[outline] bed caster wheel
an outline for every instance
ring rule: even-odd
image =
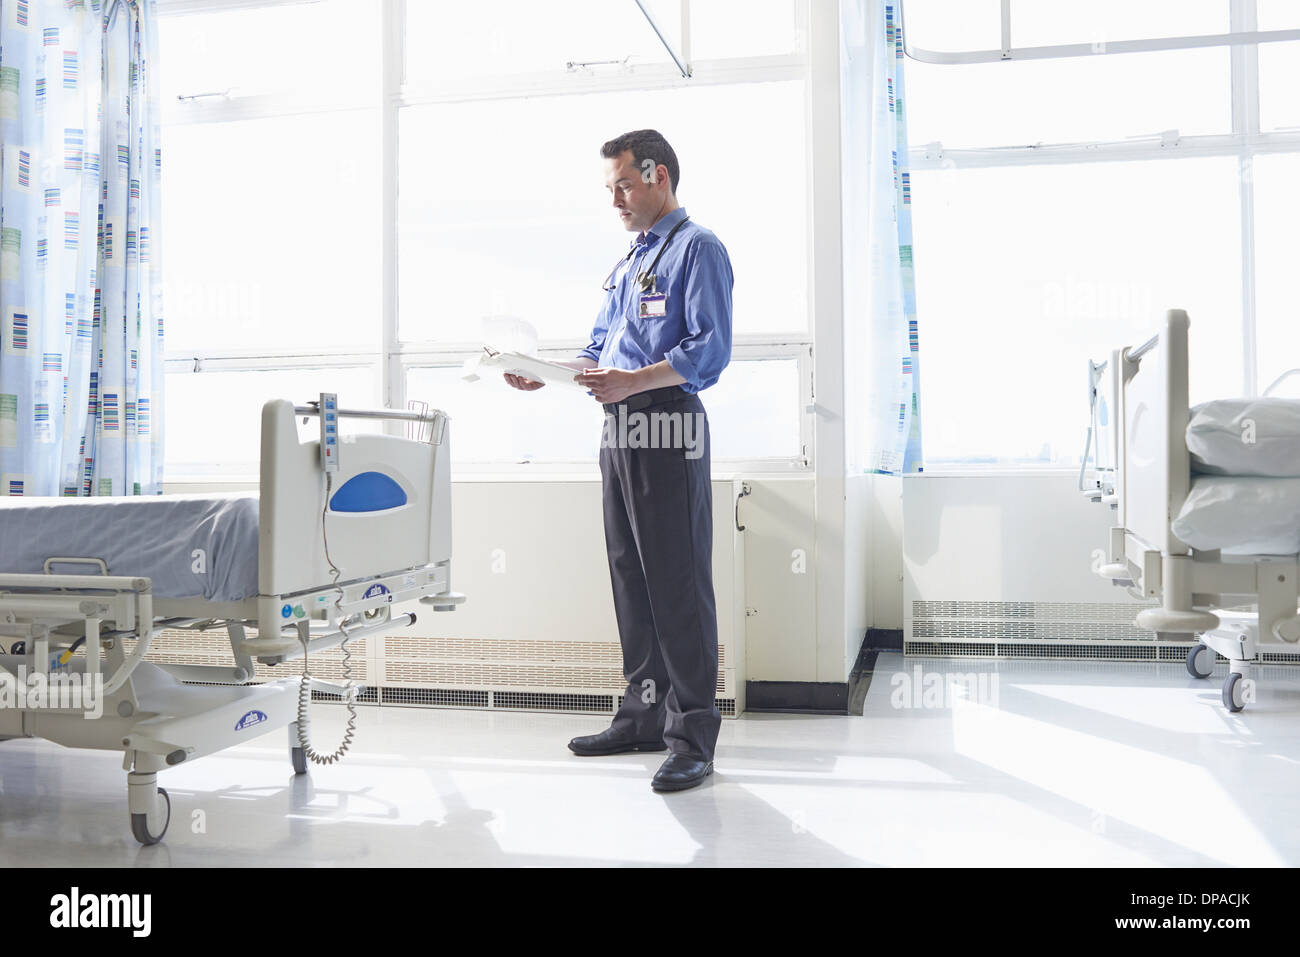
[[[308,769],[308,763],[305,751],[302,747],[291,747],[291,759],[294,772],[297,775],[302,775],[307,773]]]
[[[161,787],[156,790],[158,796],[152,813],[134,813],[130,815],[132,834],[140,844],[147,846],[155,845],[163,839],[170,822],[171,807],[168,792]]]
[[[1244,709],[1245,703],[1244,692],[1242,686],[1243,675],[1233,671],[1227,676],[1222,691],[1222,698],[1224,706],[1229,712],[1236,713],[1240,712]]]
[[[1212,672],[1215,661],[1215,653],[1206,645],[1202,643],[1189,650],[1186,659],[1186,667],[1189,674],[1192,678],[1203,679],[1208,678]]]

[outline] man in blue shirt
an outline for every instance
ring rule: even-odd
[[[717,626],[712,574],[712,509],[708,422],[698,393],[715,383],[731,358],[733,273],[725,247],[711,231],[691,221],[675,198],[680,172],[675,152],[658,131],[640,129],[603,144],[606,187],[623,224],[636,238],[604,283],[606,297],[587,346],[570,365],[607,413],[600,451],[605,536],[627,687],[610,729],[571,740],[569,748],[580,756],[670,750],[670,755],[651,781],[656,791],[674,791],[694,787],[710,775],[721,719],[715,704],[717,676]],[[529,391],[543,384],[507,374],[510,385]]]

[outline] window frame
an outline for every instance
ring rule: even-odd
[[[1000,0],[999,49],[951,51],[938,51],[921,48],[910,42],[904,29],[904,52],[912,59],[931,64],[962,64],[1042,59],[1126,53],[1192,49],[1231,45],[1249,44],[1255,49],[1259,43],[1294,41],[1300,39],[1300,29],[1257,30],[1257,20],[1252,19],[1249,25],[1233,22],[1230,12],[1230,31],[1225,33],[1176,36],[1112,41],[1108,40],[1087,42],[1016,47],[1013,42],[1012,0]],[[905,0],[898,0],[905,28]],[[1252,12],[1256,5],[1251,1]]]
[[[518,98],[795,80],[804,83],[806,151],[811,159],[814,139],[838,138],[838,127],[828,130],[811,109],[812,60],[808,53],[814,6],[809,0],[796,0],[796,13],[803,30],[801,48],[788,55],[690,61],[689,0],[681,0],[683,37],[680,48],[692,71],[684,78],[673,63],[638,65],[635,71],[595,70],[565,73],[523,73],[478,79],[438,90],[409,88],[404,81],[406,0],[379,0],[371,25],[380,31],[380,75],[363,81],[347,99],[303,93],[231,95],[198,90],[183,102],[164,104],[162,123],[166,126],[235,122],[320,112],[379,111],[381,173],[377,192],[381,206],[382,278],[375,305],[382,317],[377,337],[350,346],[300,349],[191,350],[197,354],[166,353],[165,369],[170,374],[278,369],[379,366],[383,403],[392,409],[406,406],[406,375],[412,368],[459,365],[479,351],[479,343],[401,339],[398,324],[398,128],[402,110],[414,106]],[[715,459],[720,471],[807,473],[813,469],[816,422],[813,375],[814,277],[813,164],[809,161],[804,186],[807,204],[807,328],[780,334],[736,334],[733,343],[733,361],[792,358],[798,362],[801,454],[793,458]],[[159,0],[159,15],[164,17],[310,3],[314,0]],[[456,471],[524,474],[554,468],[553,464],[458,463]],[[584,339],[541,339],[539,354],[570,357],[587,344]],[[594,463],[572,463],[573,468],[596,468]]]
[[[1260,127],[1258,41],[1256,0],[1225,0],[1229,5],[1230,36],[1237,37],[1230,50],[1231,124],[1230,133],[1183,136],[1176,130],[1157,132],[1139,139],[1014,145],[951,149],[938,142],[908,146],[910,171],[924,171],[1129,161],[1173,160],[1207,156],[1237,157],[1237,181],[1240,209],[1240,292],[1242,304],[1242,372],[1244,393],[1251,398],[1259,394],[1255,257],[1255,202],[1252,166],[1256,156],[1272,153],[1300,153],[1300,131],[1263,132]],[[953,473],[1076,471],[1048,465],[1040,467],[994,463],[964,466],[960,460],[942,460],[942,472]],[[1088,50],[1088,44],[1038,49],[1059,51],[1054,56],[1112,55],[1118,45]],[[1009,43],[1008,0],[1002,0],[1004,45]],[[1271,39],[1291,39],[1289,31],[1268,31],[1289,35]],[[974,61],[951,59],[937,62],[958,63]]]

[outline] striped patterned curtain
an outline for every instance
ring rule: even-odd
[[[0,493],[11,495],[157,494],[162,482],[162,320],[158,244],[160,161],[154,0],[0,0],[0,316]]]
[[[898,4],[887,0],[867,0],[867,31],[875,44],[871,64],[871,118],[867,226],[871,265],[868,283],[866,354],[861,359],[868,369],[869,393],[866,471],[887,474],[904,474],[922,471],[919,344],[912,252],[912,230],[906,128],[903,39]]]

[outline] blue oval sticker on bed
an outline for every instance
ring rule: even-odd
[[[407,503],[407,496],[399,484],[387,474],[373,471],[358,473],[341,486],[330,499],[330,510],[337,512],[369,512],[385,510],[398,507]]]

